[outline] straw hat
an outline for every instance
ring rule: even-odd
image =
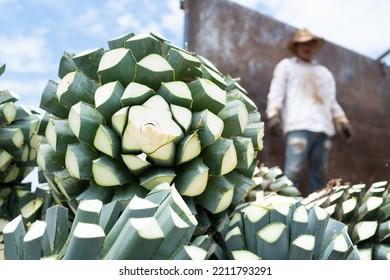
[[[286,42],[286,46],[292,53],[296,54],[296,43],[302,43],[312,41],[312,40],[316,42],[316,43],[313,50],[314,53],[318,51],[324,44],[325,40],[312,34],[310,31],[304,28],[305,29],[301,29],[296,32],[294,38],[291,40]]]

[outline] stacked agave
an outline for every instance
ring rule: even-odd
[[[23,181],[36,165],[36,160],[37,151],[40,140],[37,133],[40,122],[40,117],[38,112],[16,102],[20,99],[17,94],[10,90],[0,90],[0,233],[7,222],[11,219],[22,213],[23,218],[27,221],[35,219],[35,215],[39,214],[43,204],[43,198],[46,194],[45,191],[36,193],[31,192],[31,183],[24,183]],[[0,69],[1,75],[5,69],[5,64]]]
[[[48,209],[45,221],[36,220],[27,230],[20,216],[16,218],[5,227],[4,234],[6,259],[39,259],[43,258],[58,259],[136,259],[140,260],[151,259],[241,259],[359,259],[359,255],[346,230],[346,225],[331,218],[324,209],[317,207],[308,210],[295,199],[276,195],[270,195],[254,202],[241,204],[231,215],[221,215],[218,227],[212,233],[195,236],[197,220],[173,185],[162,183],[149,192],[145,198],[133,197],[123,212],[119,201],[113,201],[105,205],[99,200],[85,200],[80,203],[70,229],[68,229],[68,208],[57,205]]]
[[[334,180],[329,182],[327,187],[310,195],[301,202],[309,209],[315,206],[324,208],[332,217],[348,225],[348,230],[352,240],[358,247],[361,256],[365,259],[390,259],[390,198],[389,185],[387,181],[374,182],[369,188],[364,184],[342,184],[340,180]]]
[[[46,110],[44,140],[39,147],[37,161],[42,176],[50,185],[56,202],[69,206],[75,212],[79,203],[86,199],[100,199],[105,204],[115,200],[122,201],[124,206],[135,194],[144,195],[161,183],[173,184],[181,195],[189,197],[213,214],[221,212],[238,203],[254,185],[252,178],[256,165],[256,152],[262,149],[263,124],[256,106],[236,80],[224,75],[206,59],[175,46],[162,36],[152,33],[135,35],[130,33],[108,42],[109,50],[101,48],[86,51],[76,55],[64,53],[59,66],[60,83],[49,81],[42,95],[40,107]]]
[[[5,259],[23,259],[28,260],[45,258],[58,259],[149,259],[205,259],[207,254],[205,250],[200,247],[190,243],[197,221],[182,197],[173,186],[169,186],[168,183],[162,183],[149,192],[145,198],[134,196],[123,211],[120,201],[116,200],[104,205],[101,200],[83,200],[80,204],[73,219],[71,228],[68,228],[69,216],[68,208],[56,205],[48,209],[45,220],[37,220],[30,227],[26,228],[20,216],[11,221],[4,229],[5,253]]]
[[[307,260],[318,259],[325,260],[360,259],[358,252],[351,240],[345,224],[331,218],[325,210],[319,207],[314,207],[309,210],[295,198],[281,196],[273,193],[253,202],[249,202],[239,205],[232,214],[221,221],[218,227],[216,236],[220,236],[217,243],[221,250],[215,250],[218,259],[235,259],[296,260]]]
[[[284,175],[282,170],[278,166],[270,167],[270,168],[261,164],[255,171],[253,179],[255,182],[255,187],[250,192],[248,196],[249,200],[256,200],[256,197],[261,197],[266,195],[270,193],[276,193],[280,195],[291,197],[302,197],[301,193],[298,188],[294,186],[292,182],[288,177]]]

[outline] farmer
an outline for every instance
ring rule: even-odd
[[[313,55],[319,51],[324,43],[324,39],[315,36],[305,28],[297,31],[293,39],[287,42],[286,47],[294,56],[282,59],[275,68],[268,95],[266,112],[271,135],[285,135],[285,164],[284,171],[286,176],[299,188],[305,162],[308,161],[309,183],[309,194],[325,186],[328,179],[328,159],[331,146],[331,138],[335,133],[336,129],[346,136],[348,140],[352,137],[351,127],[343,110],[336,100],[336,89],[334,77],[328,69],[313,59]]]

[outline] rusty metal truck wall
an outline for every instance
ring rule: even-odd
[[[370,183],[381,180],[390,180],[390,69],[378,62],[331,43],[327,42],[322,50],[316,58],[333,72],[336,78],[338,94],[337,98],[350,120],[355,132],[355,138],[348,144],[339,136],[335,136],[331,153],[329,174],[331,178],[342,178],[344,182],[372,184]],[[187,0],[185,6],[187,17],[186,25],[188,49],[202,55],[212,61],[222,73],[241,78],[241,83],[258,106],[264,121],[265,117],[266,98],[275,65],[283,58],[290,55],[284,47],[284,41],[295,33],[296,29],[290,26],[251,10],[230,2],[222,0]],[[266,131],[264,150],[259,155],[260,162],[264,162],[268,166],[283,166],[283,140],[270,137]]]

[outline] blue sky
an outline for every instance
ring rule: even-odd
[[[0,64],[7,63],[6,73],[0,79],[0,88],[12,89],[20,95],[23,104],[39,107],[40,96],[48,80],[51,79],[58,82],[57,72],[60,59],[64,51],[76,53],[93,48],[101,47],[108,48],[106,41],[129,32],[139,33],[151,31],[161,33],[175,44],[183,46],[184,24],[184,13],[180,8],[180,0],[156,1],[152,0],[10,0],[0,0]],[[253,0],[233,1],[298,28],[307,27],[315,33],[332,42],[374,59],[390,49],[390,1],[384,0]],[[390,66],[390,54],[386,58],[386,63]]]

